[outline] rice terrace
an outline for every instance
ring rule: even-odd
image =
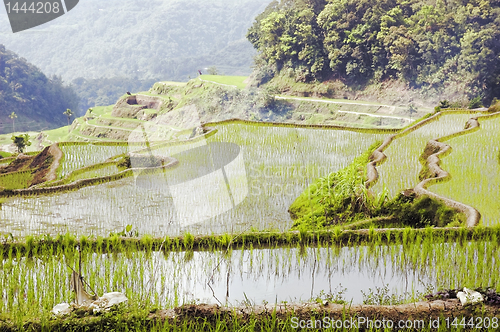
[[[4,291],[1,306],[5,324],[12,326],[40,326],[58,324],[49,316],[54,305],[71,300],[73,291],[68,285],[68,266],[81,265],[81,274],[97,294],[120,290],[128,299],[128,305],[117,309],[124,320],[140,320],[140,313],[147,313],[148,320],[177,325],[175,318],[190,314],[169,314],[171,309],[200,304],[252,308],[264,305],[276,309],[286,303],[307,307],[312,301],[325,316],[334,305],[402,305],[425,300],[424,296],[438,289],[483,288],[499,285],[497,265],[500,210],[484,199],[472,205],[470,191],[492,199],[498,196],[491,181],[499,174],[498,147],[487,139],[500,116],[496,106],[486,110],[440,109],[402,128],[363,128],[348,126],[227,120],[204,123],[187,109],[168,111],[168,119],[158,111],[155,121],[131,119],[122,115],[128,111],[146,114],[148,110],[119,102],[114,106],[93,108],[69,127],[42,133],[42,150],[2,158],[2,187],[1,230],[4,235],[1,284]],[[198,78],[182,86],[160,83],[167,89],[136,94],[164,103],[174,98],[176,89],[213,87],[226,80],[221,76],[202,81]],[[232,191],[233,205],[225,209],[218,177],[196,184],[196,179],[216,173],[221,163],[229,184],[223,189]],[[237,145],[241,163],[221,161],[216,151],[218,142]],[[430,195],[415,193],[416,186],[439,175],[431,164],[433,155],[443,159],[439,172],[451,172],[434,184],[422,186]],[[192,203],[208,207],[207,217],[193,222],[184,216],[186,204],[193,211]],[[41,166],[34,167],[37,157],[46,170],[58,165],[50,179],[50,171],[34,185]],[[448,143],[454,149],[445,156],[431,141]],[[266,324],[284,324],[291,314],[280,312],[285,318],[268,317]],[[231,312],[216,313],[219,307],[213,306],[211,315],[220,319]],[[92,318],[92,311],[79,310],[74,314]],[[210,149],[209,160],[201,156],[200,147]],[[478,155],[477,144],[492,144]],[[473,128],[465,129],[471,118],[478,123]],[[455,168],[469,163],[486,167]],[[189,187],[187,193],[177,189],[178,183]],[[415,317],[432,314],[416,310]],[[104,138],[94,135],[96,131],[108,133]],[[202,195],[192,195],[191,190],[200,191]],[[460,162],[446,162],[459,157]]]
[[[202,0],[187,4],[185,0],[157,2],[158,12],[167,15],[160,20],[146,9],[125,10],[122,2],[108,1],[111,10],[94,0],[71,5],[71,15],[15,37],[0,31],[10,45],[36,45],[46,57],[27,52],[49,71],[73,75],[70,86],[55,74],[50,79],[37,68],[0,44],[0,331],[401,331],[498,330],[500,326],[500,37],[499,1],[401,1],[345,0],[217,1],[209,6]],[[47,49],[56,47],[44,34],[69,45],[75,40],[86,40],[78,54],[59,49],[62,58]],[[86,28],[68,20],[84,13],[98,22]],[[102,53],[100,26],[106,27],[110,53]],[[232,23],[219,24],[212,19],[221,13]],[[136,17],[148,18],[152,25],[146,27]],[[90,75],[80,77],[79,65]],[[184,32],[184,24],[197,33]]]

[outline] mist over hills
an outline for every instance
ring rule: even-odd
[[[33,29],[15,34],[11,33],[6,14],[0,15],[0,25],[2,42],[6,47],[23,56],[49,75],[60,75],[66,83],[80,77],[87,79],[122,77],[144,80],[172,80],[187,81],[190,76],[194,77],[199,69],[215,66],[225,74],[249,74],[251,70],[252,57],[255,52],[245,36],[255,17],[266,7],[270,0],[168,0],[164,1],[152,0],[86,0],[80,2],[76,8],[58,19]]]
[[[75,90],[81,98],[78,114],[83,114],[88,107],[113,103],[126,91],[140,91],[149,89],[153,82],[162,80],[187,81],[192,77],[196,77],[198,69],[205,73],[208,67],[215,66],[219,73],[230,75],[247,75],[251,73],[255,51],[245,35],[257,15],[262,12],[271,0],[109,0],[86,0],[80,2],[76,8],[56,20],[23,32],[12,34],[4,8],[0,9],[0,31],[1,41],[7,47],[38,67],[48,75],[59,75],[66,84],[72,83]]]

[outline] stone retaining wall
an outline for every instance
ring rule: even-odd
[[[198,318],[216,321],[216,318],[227,317],[236,318],[244,320],[252,316],[257,317],[270,317],[274,315],[280,319],[286,319],[292,317],[302,320],[313,320],[328,317],[332,320],[351,321],[351,317],[355,322],[359,316],[371,320],[390,320],[394,323],[419,320],[423,321],[425,325],[420,328],[428,328],[430,320],[442,317],[476,317],[479,311],[482,317],[500,317],[500,306],[485,305],[467,306],[462,306],[458,299],[451,299],[446,301],[440,300],[397,305],[373,305],[324,303],[294,303],[228,307],[204,304],[198,305],[185,305],[174,309],[162,310],[150,315],[149,319]],[[345,327],[349,330],[349,326]]]

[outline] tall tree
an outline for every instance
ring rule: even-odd
[[[389,80],[398,80],[410,88],[421,89],[430,95],[457,98],[456,92],[460,91],[463,99],[483,95],[485,104],[500,94],[500,1],[484,0],[463,1],[391,0],[282,0],[274,2],[259,16],[247,34],[247,38],[259,52],[256,73],[274,65],[274,73],[300,81],[337,79],[355,89]]]
[[[10,119],[12,119],[13,125],[13,132],[15,132],[15,122],[14,124],[16,117],[17,119],[17,116],[15,112],[12,112],[9,116]]]
[[[69,109],[68,109],[64,112],[62,113],[67,116],[68,120],[68,127],[70,124],[70,119],[72,115],[73,117],[73,112]]]

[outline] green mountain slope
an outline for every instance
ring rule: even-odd
[[[71,88],[64,87],[60,78],[56,77],[48,78],[37,68],[4,47],[0,44],[0,133],[6,133],[15,131],[38,130],[49,128],[56,128],[66,123],[66,116],[62,114],[67,108],[76,109],[78,98]],[[16,114],[17,118],[11,119],[12,111]]]

